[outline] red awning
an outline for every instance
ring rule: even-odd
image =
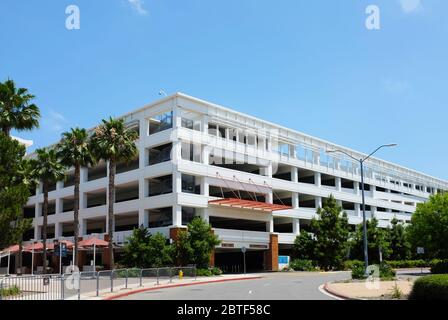
[[[19,252],[19,245],[17,244],[4,249],[1,251],[0,252],[3,253],[15,253]]]
[[[250,200],[246,200],[233,198],[224,198],[226,199],[211,200],[208,204],[223,206],[228,207],[232,207],[246,209],[257,210],[267,212],[271,212],[281,210],[285,210],[293,208],[290,206],[274,204],[270,204],[268,203]]]
[[[80,241],[79,244],[80,247],[93,247],[94,245],[97,247],[106,247],[110,244],[107,241],[99,239],[95,237],[93,237],[88,239]]]

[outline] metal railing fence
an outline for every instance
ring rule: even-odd
[[[29,275],[2,277],[0,279],[0,300],[53,300],[76,299],[80,300],[82,296],[98,296],[102,293],[112,292],[133,287],[137,287],[151,284],[158,285],[164,283],[172,283],[174,279],[189,278],[196,280],[197,272],[195,265],[187,267],[179,267],[145,268],[141,269],[135,268],[98,271],[74,272],[69,274],[55,275]]]

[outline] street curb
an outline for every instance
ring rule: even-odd
[[[143,292],[157,290],[167,288],[168,288],[197,285],[203,284],[214,283],[244,280],[262,279],[262,276],[252,276],[254,277],[235,278],[204,281],[192,283],[185,283],[170,285],[163,285],[155,287],[145,288],[139,289],[124,293],[119,294],[101,299],[104,300],[113,300],[127,296]]]
[[[334,291],[334,290],[329,289],[328,285],[330,284],[328,281],[326,284],[325,282],[323,289],[328,293],[341,299],[346,300],[362,300],[360,299],[354,298],[346,296]]]

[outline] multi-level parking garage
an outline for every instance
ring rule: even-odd
[[[120,247],[136,226],[143,225],[153,232],[160,232],[168,238],[175,238],[178,230],[184,228],[193,217],[200,216],[208,221],[222,242],[216,249],[212,261],[226,270],[231,270],[241,262],[241,247],[247,248],[248,269],[277,270],[278,253],[287,254],[297,234],[308,226],[322,200],[332,194],[348,214],[349,222],[354,225],[361,223],[360,167],[344,155],[325,153],[330,149],[339,149],[357,158],[364,157],[361,153],[204,101],[179,93],[122,116],[128,125],[139,133],[138,142],[139,155],[132,163],[118,165],[116,182],[114,242]],[[367,218],[376,217],[382,227],[386,227],[393,217],[408,223],[418,203],[426,201],[431,194],[448,190],[448,182],[372,157],[365,164],[365,181]],[[107,201],[107,163],[100,163],[92,168],[82,168],[80,192],[80,235],[84,238],[93,236],[102,237],[108,232]],[[64,181],[51,186],[47,238],[73,237],[73,171]],[[42,240],[42,208],[43,196],[40,186],[29,200],[24,212],[26,217],[34,217],[34,230],[26,234],[26,240]]]

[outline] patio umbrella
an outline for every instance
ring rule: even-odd
[[[17,244],[18,245],[13,245],[7,248],[6,248],[0,252],[0,264],[4,254],[7,254],[8,258],[7,270],[7,274],[9,275],[10,261],[10,257],[11,253],[15,253],[19,252],[19,245]]]
[[[94,256],[93,262],[94,272],[96,269],[96,247],[106,247],[110,244],[106,241],[102,240],[95,237],[91,237],[91,238],[84,240],[80,241],[79,244],[80,247],[93,247],[93,258]]]

